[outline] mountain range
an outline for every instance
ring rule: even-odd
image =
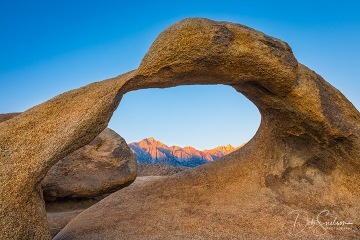
[[[150,164],[163,163],[168,164],[174,166],[178,166],[195,167],[203,164],[209,162],[216,160],[221,157],[226,155],[241,147],[234,147],[230,145],[222,146],[213,149],[200,151],[190,146],[185,147],[173,146],[169,146],[151,137],[142,140],[138,142],[133,142],[128,144],[131,150],[135,154],[136,158],[139,163],[152,163]]]

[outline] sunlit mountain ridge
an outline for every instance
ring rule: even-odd
[[[195,167],[209,162],[214,161],[236,150],[242,146],[236,147],[231,146],[230,144],[225,146],[220,146],[213,149],[207,150],[197,150],[196,148],[189,146],[185,147],[173,146],[168,146],[160,141],[153,139],[155,138],[150,137],[142,140],[138,142],[133,142],[128,144],[131,150],[135,155],[139,163],[150,163],[154,164],[159,163],[165,163],[174,166],[178,166]]]

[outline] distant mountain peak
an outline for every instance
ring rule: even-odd
[[[182,147],[178,146],[169,146],[151,137],[142,140],[138,142],[133,142],[128,144],[130,148],[135,155],[139,163],[150,163],[154,164],[159,163],[165,163],[174,166],[179,166],[194,167],[208,162],[213,161],[230,153],[238,149],[239,147],[236,148],[229,144],[225,146],[220,146],[213,149],[200,151],[195,148],[191,146]]]
[[[143,139],[151,143],[157,141],[152,137],[148,137],[150,138]]]

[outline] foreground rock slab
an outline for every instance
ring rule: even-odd
[[[359,227],[360,221],[360,113],[342,94],[314,72],[297,62],[289,46],[284,42],[242,25],[201,19],[184,19],[161,33],[145,56],[138,69],[123,76],[67,93],[0,124],[1,170],[1,213],[0,238],[42,239],[47,237],[45,216],[37,186],[49,168],[68,153],[88,143],[104,129],[122,94],[129,91],[146,88],[160,88],[192,84],[225,84],[233,87],[253,102],[258,108],[262,117],[261,125],[253,139],[240,149],[214,162],[170,176],[134,184],[109,196],[78,215],[57,235],[55,239],[287,239],[340,239],[355,239],[360,237]],[[306,219],[320,217],[322,223],[338,220],[344,222],[349,229],[342,231],[324,228],[318,225],[306,226]]]
[[[60,161],[51,168],[42,182],[42,187],[45,200],[49,201],[62,200],[66,198],[86,198],[97,197],[120,189],[130,184],[135,180],[137,172],[137,163],[135,158],[132,154],[124,139],[120,137],[117,133],[107,127],[103,132],[99,135],[89,144],[72,153]]]

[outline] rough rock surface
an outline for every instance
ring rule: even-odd
[[[51,237],[53,237],[71,220],[80,213],[112,192],[128,185],[135,180],[137,167],[136,159],[132,154],[124,139],[111,129],[107,128],[89,144],[68,155],[52,167],[43,180],[41,186],[43,191],[44,199],[54,201],[60,198],[61,202],[48,202],[46,205],[47,216]],[[6,114],[0,114],[0,122],[8,120],[20,114],[21,113],[10,113]]]
[[[58,198],[62,200],[65,198],[83,198],[96,197],[116,191],[130,184],[135,180],[137,173],[137,163],[135,158],[131,153],[131,151],[124,139],[111,129],[107,128],[97,136],[92,142],[63,158],[49,170],[42,182],[41,186],[43,191],[44,199],[52,202]],[[21,113],[9,113],[5,114],[0,114],[0,122],[8,120],[20,114]]]
[[[14,118],[0,124],[1,172],[0,178],[1,238],[42,239],[47,237],[45,213],[37,185],[50,167],[67,154],[88,143],[104,129],[122,94],[136,89],[167,87],[189,84],[224,84],[232,86],[247,97],[258,107],[262,117],[261,125],[253,139],[240,149],[214,162],[174,175],[136,183],[113,194],[78,215],[54,239],[273,239],[340,239],[359,239],[360,209],[360,113],[342,94],[314,72],[297,62],[290,48],[286,43],[242,25],[201,19],[184,19],[161,33],[145,56],[138,69],[115,79],[93,84],[57,97]],[[323,224],[334,220],[344,221],[349,229],[324,228]],[[306,225],[306,218],[320,218],[320,223]]]
[[[95,239],[99,238],[114,239],[199,239],[230,238],[247,239],[265,238],[274,239],[305,238],[344,238],[359,238],[360,210],[360,114],[352,104],[337,90],[315,73],[297,62],[289,46],[282,41],[241,25],[200,19],[186,19],[172,26],[160,34],[144,58],[135,76],[124,87],[128,90],[155,87],[168,87],[185,84],[228,84],[250,99],[261,112],[262,120],[258,131],[252,140],[240,149],[216,161],[197,168],[141,185],[135,184],[111,195],[85,211],[68,224],[54,239]],[[325,209],[331,211],[329,216],[320,215],[320,220],[324,222],[333,220],[353,222],[348,231],[324,229],[320,226],[304,226],[305,217],[315,217]],[[299,213],[299,221],[295,224],[296,213]]]
[[[72,153],[60,161],[51,168],[42,182],[42,187],[45,200],[55,200],[58,198],[83,198],[96,197],[106,193],[114,192],[131,183],[135,180],[137,173],[136,169],[137,165],[136,159],[132,154],[124,139],[120,137],[117,133],[107,127],[106,129],[89,144]]]
[[[50,237],[40,183],[52,165],[72,152],[89,143],[105,129],[123,94],[120,90],[124,83],[130,78],[132,73],[128,73],[115,78],[91,84],[81,88],[64,93],[46,102],[32,108],[0,124],[0,235],[0,239],[49,239]]]

